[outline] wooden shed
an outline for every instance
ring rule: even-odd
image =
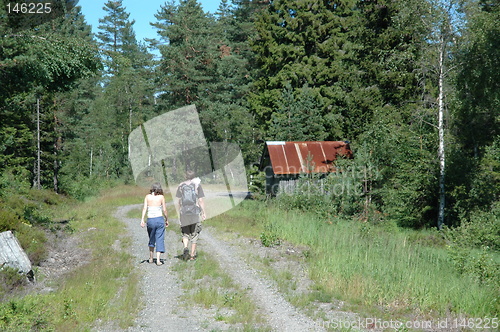
[[[297,179],[300,174],[309,173],[314,173],[327,174],[336,170],[334,163],[338,156],[340,155],[346,158],[352,158],[353,154],[349,146],[349,142],[341,141],[266,141],[260,164],[260,170],[264,171],[266,176],[266,193],[272,195],[277,195],[280,181]]]

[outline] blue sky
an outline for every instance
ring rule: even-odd
[[[170,1],[160,0],[123,0],[123,5],[125,8],[126,12],[130,13],[129,20],[135,20],[135,23],[133,27],[138,41],[143,41],[144,38],[157,38],[158,36],[155,29],[148,23],[157,21],[153,14],[156,14],[162,5]],[[109,0],[79,0],[78,5],[82,7],[82,11],[88,24],[92,26],[92,31],[96,34],[99,23],[97,19],[105,17],[105,13],[103,9],[104,5]],[[219,0],[198,0],[198,1],[206,12],[214,13],[219,6],[220,2]]]

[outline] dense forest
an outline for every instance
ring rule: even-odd
[[[216,14],[205,13],[197,0],[167,2],[157,10],[155,25],[159,34],[156,39],[137,41],[134,31],[134,22],[121,1],[107,1],[96,36],[91,30],[75,1],[60,1],[62,14],[43,21],[18,22],[6,7],[7,1],[3,0],[0,9],[0,191],[18,188],[42,188],[79,198],[94,194],[103,184],[115,181],[133,182],[128,157],[128,135],[135,127],[160,114],[190,104],[196,105],[208,141],[229,141],[241,146],[249,173],[254,174],[265,140],[341,140],[350,142],[355,155],[346,167],[369,170],[363,177],[363,194],[345,198],[330,207],[336,213],[394,221],[400,226],[416,228],[441,226],[455,227],[479,223],[489,225],[488,232],[499,233],[500,155],[500,5],[497,0],[352,0],[322,1],[314,0],[222,1]]]

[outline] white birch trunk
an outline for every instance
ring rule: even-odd
[[[93,165],[93,148],[91,148],[90,151],[90,159],[89,172],[89,176],[92,177]]]
[[[442,38],[440,50],[439,55],[439,98],[438,105],[439,109],[438,114],[438,126],[439,146],[438,151],[440,171],[439,174],[439,200],[438,223],[438,229],[441,230],[444,223],[445,203],[445,153],[444,130],[444,59],[445,49],[444,38]]]

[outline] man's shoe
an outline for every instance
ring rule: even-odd
[[[188,250],[188,248],[184,248],[183,255],[183,260],[186,261],[190,258],[189,248]]]

